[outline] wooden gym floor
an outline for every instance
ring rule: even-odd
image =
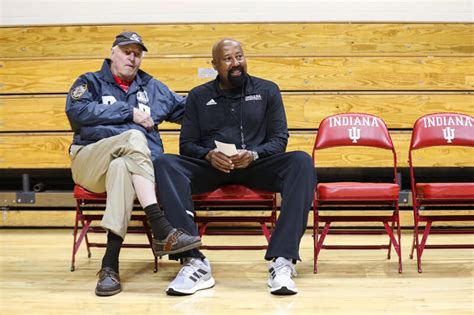
[[[411,235],[408,231],[403,234],[402,242],[404,270],[403,274],[398,274],[396,258],[386,261],[384,251],[325,251],[321,252],[318,275],[312,274],[312,238],[309,232],[304,236],[301,246],[302,262],[297,265],[298,276],[296,280],[300,293],[294,296],[280,297],[269,294],[266,286],[267,274],[267,263],[263,259],[263,251],[204,251],[211,262],[216,283],[216,287],[185,297],[167,297],[164,290],[180,268],[178,263],[164,259],[159,262],[159,272],[154,275],[152,255],[149,249],[123,249],[121,255],[121,272],[123,292],[113,297],[100,298],[94,295],[96,276],[104,249],[92,248],[92,258],[88,258],[84,246],[77,255],[76,272],[69,272],[72,239],[71,230],[25,229],[17,230],[2,229],[0,235],[0,314],[194,314],[364,314],[474,314],[474,250],[428,250],[424,253],[423,274],[417,274],[415,261],[408,259]],[[235,237],[206,236],[204,240],[207,244],[225,242],[262,243],[263,237],[258,236]],[[474,242],[474,236],[451,236],[433,235],[429,240],[440,242],[458,241],[462,239]],[[354,243],[385,241],[381,236],[356,236]],[[327,241],[335,245],[354,236],[330,235]],[[129,234],[126,241],[143,241],[145,236]],[[104,238],[103,233],[92,237]]]

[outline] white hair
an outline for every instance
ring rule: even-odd
[[[145,57],[146,53],[147,52],[142,49],[142,56],[141,58],[143,59]],[[115,51],[116,47],[117,49],[119,45],[116,45],[112,47],[111,50],[111,51]]]

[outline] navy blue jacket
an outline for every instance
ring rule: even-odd
[[[182,124],[180,139],[180,154],[196,158],[204,158],[209,151],[215,148],[214,140],[222,142],[235,144],[238,149],[243,148],[241,136],[241,125],[243,130],[245,149],[257,152],[261,158],[275,154],[285,152],[288,140],[288,131],[286,117],[280,91],[277,85],[270,81],[247,75],[244,88],[231,91],[222,90],[219,86],[219,76],[214,80],[194,88],[190,92],[187,98],[185,115]]]
[[[139,70],[127,93],[121,89],[114,79],[110,70],[110,59],[105,59],[100,71],[87,73],[80,76],[72,86],[67,98],[66,111],[71,127],[74,132],[73,144],[84,145],[96,142],[104,138],[110,137],[131,129],[141,130],[146,136],[153,160],[163,151],[163,144],[157,127],[152,131],[147,131],[140,125],[133,122],[133,108],[143,105],[149,106],[151,116],[157,126],[164,120],[172,122],[180,123],[184,114],[185,98],[175,93],[162,83],[143,71]]]

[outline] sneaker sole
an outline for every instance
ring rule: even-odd
[[[278,295],[293,295],[298,293],[298,291],[297,290],[293,290],[289,289],[285,286],[281,286],[283,287],[274,290],[270,290],[271,294]]]
[[[122,290],[120,289],[122,288],[118,289],[114,291],[98,291],[96,288],[95,293],[98,296],[104,297],[107,296],[112,296],[117,294],[121,292]]]
[[[156,257],[167,255],[180,253],[186,251],[200,247],[202,244],[201,240],[200,242],[199,240],[198,242],[190,244],[186,246],[170,251],[154,251]]]
[[[215,281],[213,277],[210,278],[210,279],[197,285],[191,289],[187,290],[178,290],[171,288],[166,289],[166,294],[172,296],[182,296],[191,295],[200,290],[208,289],[213,287],[215,285]]]

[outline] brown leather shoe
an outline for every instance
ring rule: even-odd
[[[119,274],[109,267],[104,267],[97,274],[99,278],[95,291],[97,296],[111,296],[117,294],[121,292],[121,287],[120,278]]]
[[[163,256],[169,254],[174,254],[179,253],[200,247],[202,243],[199,236],[191,236],[186,232],[180,229],[173,229],[164,240],[153,240],[153,249],[156,256]]]

